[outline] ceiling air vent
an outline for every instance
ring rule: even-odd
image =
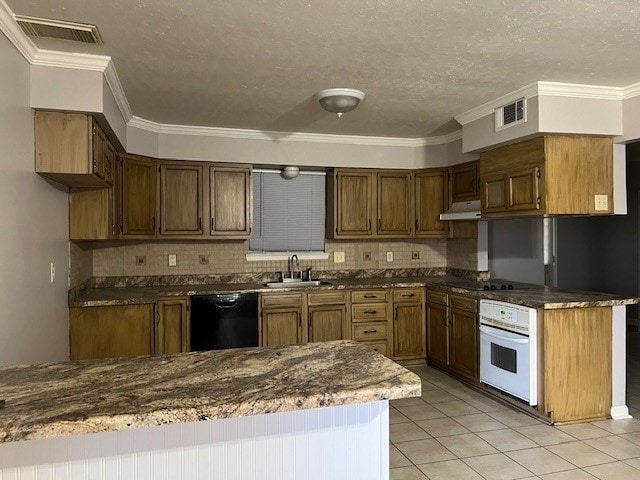
[[[526,122],[526,99],[521,98],[496,109],[494,114],[495,118],[495,127],[496,131],[510,126]]]
[[[74,41],[91,44],[102,44],[103,42],[96,26],[94,25],[48,19],[17,15],[15,15],[15,20],[26,34],[33,37],[43,37]]]

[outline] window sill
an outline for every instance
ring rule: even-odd
[[[323,252],[267,252],[264,253],[260,252],[250,252],[246,254],[246,261],[287,261],[293,254],[297,255],[299,260],[327,260],[330,254]]]

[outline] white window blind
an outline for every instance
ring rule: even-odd
[[[291,252],[324,251],[325,215],[325,173],[301,172],[297,178],[287,180],[281,177],[279,172],[254,171],[253,194],[253,228],[250,243],[250,252]]]

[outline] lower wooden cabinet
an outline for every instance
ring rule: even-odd
[[[349,338],[348,329],[348,312],[347,308],[348,300],[348,294],[344,291],[330,291],[326,292],[308,293],[307,297],[308,311],[308,342],[318,342],[340,340]]]
[[[70,308],[70,360],[76,360],[118,357],[130,357],[140,355],[149,355],[154,353],[154,306],[150,304],[138,305],[110,306]]]
[[[352,339],[366,344],[380,353],[391,358],[393,356],[391,312],[392,299],[390,290],[377,289],[373,290],[359,290],[351,292],[351,331]]]
[[[435,362],[441,366],[446,366],[449,362],[449,350],[448,346],[449,342],[448,319],[448,293],[432,291],[427,291],[426,315],[427,325],[427,358],[431,361]]]
[[[170,354],[190,351],[190,327],[189,304],[188,298],[170,298],[158,300],[156,310],[155,339],[155,354]]]
[[[426,357],[426,326],[424,302],[424,288],[416,288],[414,289],[397,289],[393,291],[393,358],[398,360],[403,359],[418,359]]]
[[[285,345],[306,343],[307,339],[306,329],[302,327],[306,324],[306,315],[304,315],[303,306],[305,302],[304,293],[268,294],[262,295],[260,300],[261,308],[261,338],[263,346]]]

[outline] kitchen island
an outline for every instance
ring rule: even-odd
[[[27,475],[31,478],[174,478],[284,478],[299,479],[334,478],[365,479],[388,478],[388,400],[419,396],[422,384],[418,376],[362,345],[348,340],[303,345],[201,352],[163,356],[115,359],[0,368],[0,398],[7,402],[0,410],[0,478],[13,478]]]

